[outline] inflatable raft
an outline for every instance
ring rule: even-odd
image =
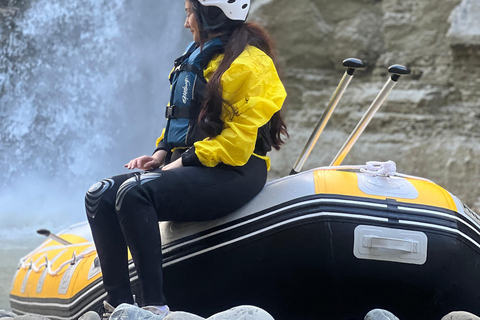
[[[242,208],[220,219],[199,223],[161,222],[165,293],[171,310],[183,310],[205,316],[239,305],[248,304],[263,308],[276,319],[361,319],[372,308],[388,309],[402,319],[439,319],[450,311],[461,310],[480,315],[480,218],[456,197],[438,185],[426,179],[398,174],[394,162],[371,162],[361,166],[343,166],[333,165],[299,173],[304,158],[299,158],[293,175],[268,183],[260,194]],[[14,279],[10,297],[11,309],[18,314],[32,313],[44,315],[52,319],[74,320],[89,310],[99,310],[106,295],[103,289],[101,270],[88,226],[83,222],[53,236],[22,259]],[[327,110],[332,111],[346,85],[344,77]],[[130,271],[132,287],[139,301],[136,270],[131,262]],[[357,64],[347,61],[347,74],[350,78]],[[343,159],[344,153],[340,151],[337,158]],[[394,75],[401,74],[402,70],[395,69]],[[311,140],[319,139],[316,133]]]
[[[454,196],[433,182],[419,178],[402,176],[392,171],[378,174],[388,164],[376,164],[377,174],[366,166],[353,167],[321,168],[286,177],[268,184],[256,198],[241,209],[221,219],[200,223],[160,222],[164,255],[165,293],[173,310],[184,310],[206,316],[236,305],[251,304],[265,309],[276,318],[316,319],[318,315],[340,318],[359,317],[375,307],[386,308],[402,318],[437,319],[451,311],[462,310],[480,314],[480,218]],[[87,223],[82,223],[62,232],[58,236],[72,244],[64,245],[50,238],[23,259],[15,276],[10,298],[12,310],[18,314],[29,313],[41,314],[54,319],[76,319],[86,311],[99,309],[105,296],[102,284],[101,271]],[[135,292],[136,274],[132,263],[131,280]]]

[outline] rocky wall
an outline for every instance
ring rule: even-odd
[[[371,160],[383,161],[392,160],[396,162],[398,172],[421,176],[432,180],[456,195],[474,209],[480,212],[480,79],[480,0],[294,0],[253,0],[251,20],[262,23],[273,34],[278,47],[280,67],[289,96],[284,110],[291,137],[282,151],[273,154],[271,178],[287,174],[304,146],[343,74],[342,60],[353,56],[361,59],[369,65],[365,71],[357,71],[349,87],[304,167],[306,169],[329,164],[388,78],[387,67],[393,64],[407,65],[412,71],[412,75],[402,77],[372,121],[342,164],[362,164]]]

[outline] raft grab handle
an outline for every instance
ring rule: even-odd
[[[369,225],[358,225],[354,231],[354,245],[353,252],[356,258],[361,259],[386,261],[422,265],[426,262],[427,256],[428,239],[425,233],[418,231],[380,227]]]
[[[410,253],[414,252],[418,252],[419,248],[419,242],[414,240],[406,239],[402,239],[383,237],[369,235],[367,236],[363,236],[363,247],[368,248],[382,249],[389,250],[395,250]]]

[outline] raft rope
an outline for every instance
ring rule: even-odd
[[[37,273],[41,271],[41,269],[45,267],[47,270],[48,274],[54,276],[61,272],[65,266],[70,265],[74,265],[81,260],[86,257],[96,253],[96,249],[95,246],[92,246],[80,254],[76,255],[75,251],[74,251],[71,259],[64,262],[54,271],[52,269],[52,262],[49,261],[47,255],[44,256],[45,262],[37,266],[32,259],[28,262],[22,261],[19,267],[23,269],[28,269],[32,270]]]

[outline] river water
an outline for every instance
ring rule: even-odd
[[[163,113],[168,97],[168,74],[176,57],[181,53],[192,37],[183,27],[184,18],[183,1],[133,0],[17,0],[0,2],[0,46],[0,305],[0,309],[9,309],[8,294],[19,258],[45,240],[35,232],[40,228],[47,228],[55,232],[84,219],[83,200],[85,190],[96,181],[111,175],[126,172],[122,165],[135,156],[151,153],[164,124]]]

